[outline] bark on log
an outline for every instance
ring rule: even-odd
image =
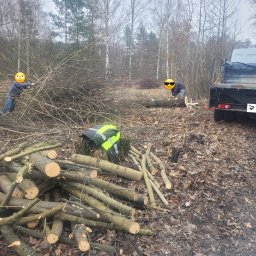
[[[65,206],[64,205],[60,205],[58,206],[57,206],[51,209],[47,210],[42,213],[31,216],[26,217],[22,217],[15,221],[16,224],[21,225],[25,224],[29,222],[33,222],[34,220],[43,219],[41,218],[46,218],[53,215],[58,212],[62,211]]]
[[[56,243],[59,239],[61,235],[63,230],[63,226],[64,226],[62,221],[57,219],[55,216],[53,219],[53,223],[51,228],[47,234],[47,239],[48,243],[52,244]],[[55,189],[53,193],[53,198],[54,202],[59,202],[60,200],[60,193],[59,191]]]
[[[112,208],[119,210],[122,213],[126,215],[130,215],[134,216],[135,214],[135,209],[129,206],[125,205],[114,199],[108,196],[102,191],[101,191],[98,189],[94,188],[84,185],[76,183],[67,183],[67,185],[69,185],[81,191],[85,191],[87,193],[100,200],[105,204],[111,207]]]
[[[16,160],[20,158],[31,154],[37,152],[46,150],[55,148],[63,146],[62,145],[62,143],[55,143],[57,144],[42,147],[29,149],[30,150],[26,150],[20,153],[21,154],[14,155],[10,157],[6,157],[3,159],[7,162],[10,162]]]
[[[15,189],[17,184],[16,181],[14,181],[11,186],[3,201],[1,202],[0,206],[2,207],[7,205],[13,193],[14,189]],[[1,208],[0,212],[4,209],[2,208]]]
[[[86,184],[90,184],[94,185],[111,193],[126,199],[133,202],[139,200],[140,196],[135,193],[135,192],[123,187],[104,180],[96,178],[84,177],[83,183],[85,180],[86,182]],[[65,173],[65,178],[69,180],[72,180],[72,175]],[[73,180],[76,181],[81,182],[81,178],[80,180]],[[147,204],[147,200],[145,198],[145,204]]]
[[[50,150],[42,151],[39,153],[44,156],[50,158],[48,159],[52,159],[52,160],[57,158],[57,154],[56,150],[52,150],[54,149]]]
[[[154,107],[185,107],[185,100],[178,100],[174,98],[169,98],[171,99],[140,99],[139,101],[137,100],[132,101],[132,103],[139,105],[141,105],[147,108]]]
[[[15,221],[29,211],[39,200],[38,198],[37,198],[32,201],[24,208],[19,211],[14,213],[10,216],[0,219],[0,226],[6,225],[10,223]]]
[[[19,145],[15,148],[8,151],[0,155],[0,161],[1,161],[6,157],[7,157],[17,154],[23,149],[27,146],[27,142],[23,143]]]
[[[87,230],[85,225],[83,224],[74,224],[73,223],[72,228],[73,235],[77,243],[79,250],[85,252],[89,251],[90,247],[90,244],[87,237]]]
[[[140,156],[141,155],[143,154],[133,146],[131,146],[131,150],[133,151]]]
[[[166,200],[164,196],[159,189],[154,183],[154,182],[150,180],[151,185],[153,189],[154,190],[161,200],[165,205],[169,205],[168,201]]]
[[[35,252],[31,247],[26,244],[21,240],[19,238],[8,225],[5,225],[0,227],[0,231],[5,241],[7,242],[8,246],[8,247],[12,247],[20,256],[38,256],[43,255]]]
[[[96,178],[97,176],[97,171],[94,170],[90,172],[81,172],[66,170],[62,170],[60,177],[64,179],[68,179],[69,180],[81,182],[87,178],[85,177]]]
[[[102,160],[88,156],[76,154],[74,154],[71,158],[71,160],[78,163],[87,164],[101,168],[103,170],[111,173],[118,176],[132,180],[141,180],[142,176],[143,175],[139,172],[130,168],[114,164],[107,161]]]
[[[83,193],[80,191],[67,186],[68,185],[64,185],[63,188],[70,193],[79,198],[95,209],[95,211],[96,211],[105,216],[112,222],[117,226],[118,226],[123,230],[129,233],[134,234],[138,233],[140,229],[140,225],[139,224],[124,217],[114,214],[110,213],[108,207],[107,207],[102,203],[98,200],[88,195]]]
[[[31,202],[31,200],[20,198],[11,197],[6,207],[7,209],[9,205],[10,208],[12,208],[16,207],[17,209],[25,207]],[[48,209],[55,208],[53,207],[63,205],[63,203],[53,202],[41,201],[37,203],[32,209],[35,207],[43,208]],[[1,193],[0,194],[0,202],[2,202],[5,198],[5,194]]]
[[[146,167],[146,154],[143,154],[142,157],[142,171],[144,179],[147,189],[149,197],[149,200],[152,207],[155,208],[156,206],[155,200],[151,184],[149,179],[148,174]]]
[[[56,159],[58,160],[54,161],[59,164],[62,170],[63,169],[73,169],[71,168],[77,169],[75,168],[83,169],[85,171],[89,170],[93,170],[100,171],[100,169],[95,167],[83,164],[75,163],[71,161],[65,160]]]
[[[147,155],[146,159],[146,163],[149,169],[149,172],[153,175],[155,175],[158,171],[154,166],[152,163],[152,162],[149,155]]]
[[[88,226],[91,227],[97,228],[101,228],[113,230],[124,231],[122,227],[118,226],[113,223],[108,223],[97,221],[90,220],[83,218],[64,213],[61,213],[56,215],[56,217],[60,218],[62,220],[68,221],[76,223],[83,223]],[[154,232],[150,229],[140,229],[138,233],[135,235],[149,236],[154,235]]]
[[[33,230],[28,229],[20,226],[14,225],[14,229],[21,233],[31,236],[38,239],[42,239],[44,238],[44,234],[40,232]],[[91,242],[90,244],[92,248],[96,250],[100,250],[109,253],[116,253],[116,250],[114,246],[103,244]],[[75,245],[75,241],[68,238],[69,237],[61,236],[59,240],[61,242],[70,245]]]
[[[1,175],[0,178],[0,189],[6,194],[8,194],[9,190],[12,189],[13,183],[7,176],[8,175]],[[13,192],[12,195],[14,197],[22,198],[24,194],[23,193],[19,188],[15,187]]]
[[[39,223],[41,221],[37,220],[34,220],[34,221],[26,223],[26,226],[30,229],[35,229]],[[31,216],[34,214],[30,213],[26,216]],[[47,209],[42,210],[44,211]]]
[[[25,198],[29,199],[33,199],[37,197],[39,192],[39,190],[33,181],[28,179],[23,179],[22,182],[17,185],[20,190],[24,193]],[[15,173],[11,173],[7,175],[12,181],[17,181],[17,175]]]
[[[53,244],[57,242],[59,239],[62,233],[63,227],[63,222],[59,220],[55,219],[54,220],[52,226],[50,230],[47,234],[47,240],[49,244]]]
[[[51,160],[45,157],[38,153],[34,153],[30,155],[30,162],[39,170],[47,176],[50,177],[55,177],[59,175],[61,170],[59,165]]]
[[[151,152],[150,151],[150,156],[152,156],[152,157],[156,162],[159,166],[162,178],[165,184],[167,190],[168,188],[169,190],[172,189],[172,184],[168,178],[165,171],[165,167],[161,160],[155,155]]]

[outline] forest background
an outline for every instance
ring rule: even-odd
[[[230,57],[231,53],[234,48],[254,46],[250,40],[239,37],[243,28],[239,22],[241,13],[239,9],[237,0],[150,0],[146,1],[132,0],[54,0],[47,8],[47,1],[37,0],[0,0],[0,47],[1,79],[12,76],[18,71],[23,71],[30,80],[40,81],[41,78],[58,69],[57,81],[61,84],[65,83],[70,88],[76,84],[86,86],[89,80],[106,85],[110,81],[118,80],[117,85],[131,81],[145,79],[151,79],[160,84],[168,77],[181,81],[186,85],[189,95],[194,98],[207,97],[209,86],[213,80],[212,73],[214,63],[221,64],[222,60]],[[251,0],[250,5],[252,9],[256,6],[256,1]],[[50,7],[54,5],[54,11]]]

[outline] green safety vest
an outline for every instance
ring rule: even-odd
[[[119,130],[113,125],[106,125],[102,126],[97,126],[88,129],[82,133],[82,137],[88,139],[92,141],[96,144],[97,147],[102,147],[107,153],[111,161],[116,161],[118,157],[119,153],[119,147],[120,137],[121,135]]]

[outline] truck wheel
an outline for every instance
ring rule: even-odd
[[[214,121],[217,122],[224,120],[224,112],[221,110],[219,110],[215,109],[214,112]]]

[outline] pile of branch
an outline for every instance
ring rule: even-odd
[[[172,188],[172,184],[167,175],[165,170],[165,166],[161,160],[152,152],[150,152],[152,144],[149,144],[145,153],[143,154],[138,150],[134,147],[132,146],[130,151],[129,156],[135,165],[136,165],[143,175],[143,176],[147,190],[150,206],[153,208],[158,208],[156,204],[154,193],[159,197],[166,207],[169,204],[160,189],[160,185],[159,183],[154,176],[155,176],[158,171],[159,170],[166,189],[171,190]],[[157,164],[157,168],[155,167]]]
[[[19,238],[20,233],[44,240],[49,244],[59,242],[77,246],[79,250],[85,252],[91,249],[97,249],[112,253],[117,251],[114,246],[92,242],[91,232],[104,229],[116,230],[136,235],[153,235],[153,230],[141,228],[140,224],[135,221],[136,209],[157,209],[152,188],[161,199],[165,205],[169,204],[160,191],[159,186],[153,176],[157,172],[151,161],[153,161],[158,165],[162,177],[167,189],[171,189],[171,184],[166,175],[164,166],[160,159],[150,151],[150,146],[145,154],[141,154],[137,149],[132,148],[129,155],[137,165],[139,170],[136,170],[84,155],[74,154],[67,160],[58,159],[55,149],[61,147],[62,143],[47,143],[43,142],[32,145],[25,143],[19,145],[15,148],[0,155],[0,160],[5,171],[0,176],[0,200],[1,208],[0,231],[8,246],[13,247],[19,255],[41,255]],[[140,182],[144,178],[149,198],[149,204],[147,195],[142,195],[123,186],[123,179],[135,182]],[[117,177],[122,185],[108,181]],[[98,172],[103,176],[99,178]]]

